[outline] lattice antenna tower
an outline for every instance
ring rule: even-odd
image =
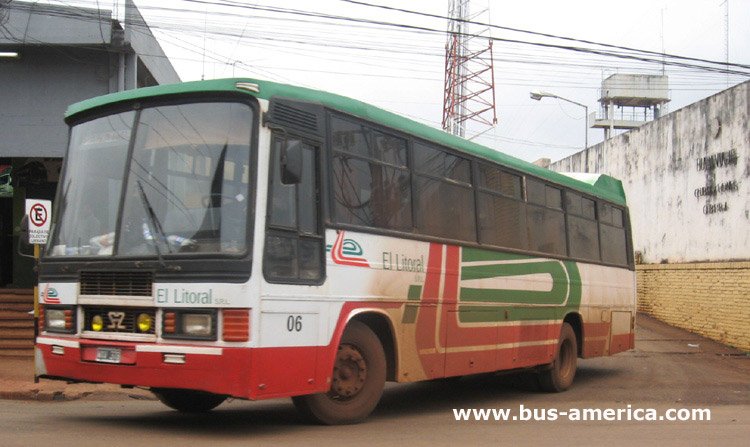
[[[489,23],[489,7],[470,14],[470,0],[450,0],[445,62],[445,76],[442,127],[445,131],[466,138],[467,126],[470,122],[477,123],[475,134],[469,139],[479,136],[494,127],[497,123],[495,104],[494,66],[489,26],[470,31],[470,22]]]

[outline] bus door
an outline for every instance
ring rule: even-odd
[[[260,323],[260,347],[257,351],[256,360],[260,393],[266,395],[315,392],[324,387],[325,377],[318,377],[319,346],[325,342],[321,327],[321,311],[326,307],[314,297],[320,294],[318,287],[324,279],[324,240],[320,215],[318,148],[299,140],[276,135],[272,139],[266,231],[264,243],[263,275],[266,282],[262,296]]]

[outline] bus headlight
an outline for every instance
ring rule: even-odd
[[[167,338],[193,339],[202,340],[216,340],[217,334],[217,311],[213,309],[200,310],[196,309],[164,309],[162,315],[162,337]]]
[[[182,334],[201,337],[206,337],[212,335],[212,315],[208,314],[182,314]]]
[[[74,312],[72,308],[56,308],[46,307],[44,315],[45,319],[45,330],[50,332],[71,333],[74,331]]]

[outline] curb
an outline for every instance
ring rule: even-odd
[[[77,390],[75,386],[62,385],[45,387],[46,383],[38,384],[23,382],[7,382],[0,384],[0,400],[19,400],[49,402],[65,402],[88,398],[103,400],[121,400],[126,399],[155,400],[148,391],[107,387],[87,386]]]
[[[0,399],[13,400],[28,400],[48,402],[55,401],[68,401],[77,400],[92,394],[92,392],[87,392],[67,393],[63,391],[45,391],[38,389],[30,389],[32,390],[8,391],[0,391]]]

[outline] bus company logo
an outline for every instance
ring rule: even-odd
[[[352,239],[344,239],[345,231],[340,231],[335,242],[330,249],[332,258],[335,264],[364,267],[370,267],[368,261],[364,258],[359,256],[363,256],[363,250],[359,243]]]
[[[55,288],[51,288],[48,284],[45,288],[42,296],[44,303],[49,304],[60,304],[60,301],[57,290]]]
[[[361,256],[363,253],[363,249],[359,243],[352,239],[344,239],[342,246],[341,253],[346,256],[353,257]],[[329,243],[326,247],[326,252],[331,252],[333,245]]]

